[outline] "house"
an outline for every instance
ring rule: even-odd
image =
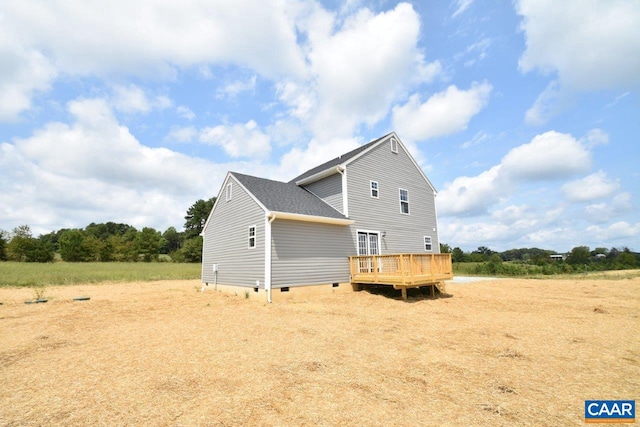
[[[391,133],[309,170],[288,182],[275,181],[233,172],[228,173],[203,230],[203,249],[202,282],[207,286],[229,286],[247,292],[266,293],[269,302],[273,292],[287,292],[301,286],[328,285],[333,288],[351,286],[351,282],[366,283],[390,283],[404,290],[406,286],[427,283],[418,279],[419,274],[431,274],[429,285],[438,282],[432,274],[439,248],[435,200],[436,190],[396,134]],[[398,284],[382,273],[392,272],[405,275]],[[451,262],[448,256],[448,263],[446,276],[451,274]],[[402,259],[395,254],[414,254]]]

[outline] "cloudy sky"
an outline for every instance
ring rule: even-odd
[[[24,0],[0,2],[0,230],[28,223],[36,234],[98,222],[114,221],[164,230],[171,225],[181,230],[187,208],[198,199],[216,196],[227,170],[283,180],[389,132],[395,130],[436,186],[441,241],[469,250],[485,245],[495,250],[535,246],[564,252],[578,245],[640,248],[640,2],[634,0],[415,1],[201,0],[162,1],[152,0],[89,2],[82,0],[41,1]]]

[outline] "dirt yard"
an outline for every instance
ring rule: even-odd
[[[583,426],[584,399],[640,399],[640,278],[616,280],[503,280],[447,285],[448,296],[432,299],[413,293],[405,304],[397,294],[389,295],[367,292],[330,295],[270,304],[209,291],[200,294],[198,281],[88,285],[48,288],[46,304],[24,304],[34,290],[0,289],[0,426],[64,425],[69,426],[245,426],[326,426],[514,426]],[[90,301],[71,301],[77,296],[90,296]]]

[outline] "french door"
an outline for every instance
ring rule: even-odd
[[[379,255],[379,234],[376,232],[365,232],[357,231],[358,243],[358,255],[360,256]],[[373,264],[371,259],[361,259],[359,265],[360,272],[372,272]]]

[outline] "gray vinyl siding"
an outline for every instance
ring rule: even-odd
[[[347,165],[347,177],[349,217],[356,222],[350,226],[355,243],[357,230],[386,231],[386,237],[380,239],[382,254],[401,253],[439,253],[439,242],[437,230],[434,192],[400,144],[398,146],[398,154],[391,152],[389,141],[387,140]],[[409,190],[409,215],[401,213],[399,188]],[[379,199],[370,197],[370,184],[372,180],[378,182]],[[424,236],[432,236],[432,252],[425,252]],[[353,251],[357,252],[355,245]]]
[[[353,252],[354,243],[348,226],[334,225],[285,220],[277,220],[272,223],[272,286],[276,288],[290,286],[311,285],[349,282],[350,276],[348,258]]]
[[[229,182],[232,182],[232,198],[229,202],[225,200],[226,181],[204,232],[202,282],[214,283],[214,275],[211,264],[218,263],[219,269],[217,280],[218,284],[254,287],[259,279],[260,287],[264,287],[265,221],[265,214],[263,209],[247,194],[233,177],[229,175]],[[256,225],[256,248],[249,248],[249,227]]]
[[[342,176],[340,173],[336,173],[325,178],[305,186],[304,188],[321,199],[340,212],[344,214],[343,207]]]

